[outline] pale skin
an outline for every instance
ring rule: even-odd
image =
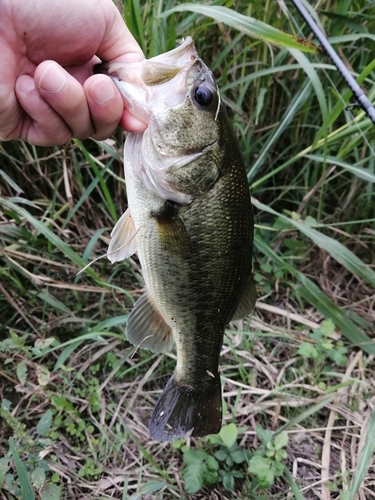
[[[2,67],[0,73],[0,140],[20,139],[36,145],[62,145],[72,137],[83,139],[89,137],[99,140],[107,139],[119,124],[128,131],[140,132],[146,128],[145,124],[134,117],[124,107],[122,97],[111,80],[105,75],[93,75],[93,67],[100,59],[105,62],[120,61],[141,61],[144,56],[139,46],[128,30],[119,12],[111,0],[0,0],[0,50]]]

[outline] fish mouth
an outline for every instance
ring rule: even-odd
[[[149,60],[157,61],[155,60],[160,61],[170,59],[174,59],[190,49],[191,48],[195,48],[194,42],[191,36],[187,36],[180,45],[173,49],[167,52],[154,57]]]
[[[94,68],[94,73],[103,73],[111,78],[120,92],[126,107],[135,117],[148,124],[152,114],[152,104],[168,99],[168,106],[178,105],[185,98],[186,88],[186,77],[191,68],[200,61],[193,39],[189,36],[177,47],[170,51],[147,60],[136,62],[115,62],[98,64]],[[166,83],[172,85],[166,93],[164,85]]]
[[[150,59],[134,63],[119,62],[103,63],[99,63],[94,66],[94,74],[105,74],[111,77],[115,81],[121,81],[138,86],[156,86],[170,81],[181,71],[190,69],[199,58],[192,37],[188,36],[180,45],[168,52],[161,54]]]

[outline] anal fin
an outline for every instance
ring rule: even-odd
[[[255,282],[253,276],[251,276],[248,282],[247,287],[244,292],[232,318],[232,320],[238,320],[244,318],[248,315],[254,310],[256,302],[257,296],[256,287]]]
[[[149,428],[151,438],[160,441],[171,441],[176,438],[186,437],[191,436],[196,437],[200,437],[211,434],[216,434],[220,431],[222,423],[221,385],[219,372],[211,380],[210,384],[202,384],[202,388],[194,389],[175,380],[175,376],[171,377],[160,397],[151,416]]]
[[[129,207],[117,222],[111,233],[111,239],[107,253],[107,257],[112,263],[124,260],[134,254],[137,250],[136,235],[136,231]]]
[[[129,316],[125,331],[128,340],[134,345],[138,347],[151,350],[153,352],[164,352],[170,350],[173,345],[173,335],[170,327],[165,321],[150,299],[146,291],[137,301]]]

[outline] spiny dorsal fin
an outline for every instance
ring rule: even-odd
[[[128,340],[134,345],[138,347],[151,350],[153,352],[164,352],[171,349],[173,345],[173,338],[171,329],[149,298],[146,291],[137,301],[128,319],[125,332]]]
[[[137,251],[136,236],[136,231],[129,208],[126,211],[117,222],[111,234],[111,239],[108,250],[107,255],[108,258],[112,263],[124,260],[132,255]]]
[[[232,318],[232,320],[238,320],[243,318],[250,314],[253,310],[255,306],[257,295],[255,283],[253,276],[251,276],[248,283],[247,287],[242,297]]]

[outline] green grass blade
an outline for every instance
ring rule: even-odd
[[[295,286],[295,291],[301,295],[305,300],[305,301],[314,305],[325,318],[330,318],[341,331],[346,338],[353,344],[357,346],[369,354],[375,355],[375,342],[360,330],[356,326],[346,313],[334,304],[313,282],[303,275],[301,274],[300,280],[301,284]]]
[[[341,264],[352,273],[367,282],[375,288],[375,272],[352,252],[339,242],[336,240],[318,231],[307,224],[303,220],[291,218],[279,213],[254,199],[253,204],[259,209],[265,211],[283,219],[288,223],[294,226],[302,233],[313,241],[318,246],[330,254],[335,260]]]
[[[292,493],[293,493],[296,500],[304,500],[304,499],[294,479],[287,466],[285,464],[284,469],[284,474],[286,478],[289,483]]]
[[[103,177],[103,173],[105,173],[105,168],[103,172],[98,168],[95,161],[92,156],[87,150],[84,146],[82,142],[77,139],[74,140],[79,146],[89,164],[90,165],[99,181],[104,198],[107,203],[110,212],[113,220],[117,220],[117,216],[116,209],[112,197],[106,184]],[[108,168],[109,164],[105,167]]]
[[[34,226],[36,230],[45,236],[53,246],[59,249],[64,254],[74,263],[76,264],[79,269],[84,267],[87,263],[66,243],[63,241],[44,224],[38,219],[37,219],[25,209],[17,204],[12,202],[7,199],[0,197],[0,204],[10,209],[27,220],[30,224]],[[84,271],[98,282],[103,282],[100,278],[90,266]]]
[[[307,302],[311,304],[326,318],[331,318],[335,324],[349,341],[356,345],[369,354],[375,355],[375,343],[353,323],[347,314],[333,303],[313,282],[302,273],[286,262],[273,251],[263,240],[257,233],[254,238],[254,242],[257,248],[265,255],[282,268],[286,270],[296,278],[299,284],[295,285],[295,291],[301,295]]]
[[[0,177],[2,177],[12,188],[17,194],[23,193],[24,192],[18,185],[4,170],[0,169]]]
[[[369,169],[364,168],[357,166],[348,164],[348,163],[336,157],[328,156],[324,159],[324,157],[320,155],[315,154],[309,154],[304,157],[319,163],[323,162],[325,160],[328,164],[337,165],[335,166],[341,167],[356,176],[368,182],[375,183],[375,174]]]
[[[129,29],[140,45],[143,52],[146,52],[146,47],[147,49],[144,33],[144,23],[142,19],[141,12],[141,6],[139,0],[123,0],[124,6],[124,15],[127,25]]]
[[[168,487],[172,487],[168,483],[160,481],[149,481],[141,487],[141,491],[137,493],[135,493],[128,498],[128,500],[141,500],[144,496],[145,495],[150,495],[157,492],[164,488]]]
[[[293,119],[300,108],[304,103],[308,97],[312,87],[308,81],[293,99],[289,105],[280,123],[273,134],[269,138],[262,148],[256,160],[248,172],[248,180],[251,181],[255,176],[265,161],[272,148],[280,137],[285,131]]]
[[[35,496],[27,471],[24,465],[21,460],[12,438],[9,438],[9,445],[15,464],[19,481],[21,491],[22,499],[25,500],[35,500]]]
[[[355,500],[356,494],[360,487],[363,481],[365,476],[375,452],[375,409],[374,407],[367,431],[365,443],[360,454],[359,460],[353,476],[352,484],[350,489],[349,500]]]
[[[275,431],[275,435],[280,434],[282,431],[293,428],[297,424],[307,419],[312,415],[318,413],[321,409],[326,407],[338,394],[335,393],[323,398],[315,404],[309,407],[301,413],[295,417],[291,419]]]
[[[317,97],[319,102],[321,113],[321,118],[323,123],[321,128],[321,132],[324,138],[323,143],[326,147],[326,139],[328,128],[328,108],[325,91],[324,91],[322,83],[314,67],[305,55],[298,50],[293,49],[289,49],[290,52],[296,60],[300,63],[301,67],[305,72],[314,88]],[[315,136],[315,143],[321,137]]]
[[[189,3],[176,6],[160,14],[160,17],[166,17],[177,12],[184,12],[188,11],[200,14],[214,19],[218,22],[227,24],[252,37],[281,46],[293,49],[298,49],[305,52],[318,53],[318,47],[311,43],[306,41],[300,42],[296,37],[283,32],[257,19],[246,16],[226,7],[218,6],[203,5]]]

